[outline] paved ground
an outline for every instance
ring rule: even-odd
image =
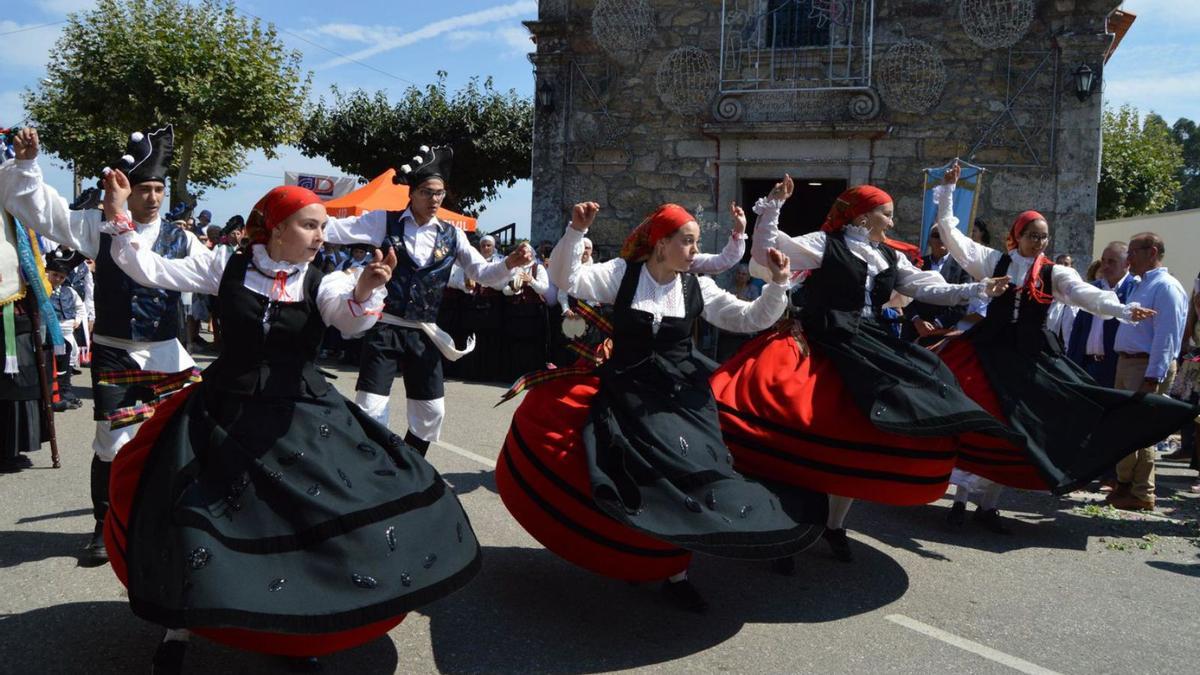
[[[1007,492],[1003,505],[1014,518],[1015,537],[997,537],[970,526],[953,531],[944,524],[948,501],[913,509],[857,504],[848,520],[858,560],[848,566],[833,561],[821,544],[801,557],[799,575],[785,579],[758,565],[699,557],[691,575],[713,605],[707,616],[688,615],[663,604],[652,586],[632,586],[595,577],[545,552],[512,520],[498,498],[488,463],[495,459],[515,403],[493,408],[501,388],[450,382],[445,437],[429,457],[456,487],[484,546],[484,570],[465,590],[413,614],[384,639],[325,659],[327,673],[456,672],[586,672],[632,670],[672,672],[758,672],[1151,673],[1191,671],[1200,656],[1196,639],[1200,601],[1200,500],[1186,492],[1193,473],[1168,464],[1160,474],[1160,513],[1141,517],[1098,507],[1100,495],[1084,493],[1063,500],[1043,494]],[[145,668],[162,631],[133,616],[109,567],[79,568],[77,556],[91,529],[88,475],[91,432],[90,406],[57,416],[64,467],[50,470],[47,449],[34,454],[35,469],[0,477],[0,673],[124,673]],[[186,658],[188,671],[210,673],[286,672],[277,659],[238,652],[197,639]],[[353,374],[342,368],[336,386],[346,394],[353,387]],[[403,431],[403,412],[393,410],[392,427]]]

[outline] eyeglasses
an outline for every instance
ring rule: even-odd
[[[445,190],[432,190],[425,188],[417,189],[418,194],[427,199],[444,199],[447,193]]]
[[[1023,234],[1022,233],[1021,237],[1036,242],[1046,241],[1050,238],[1048,234],[1043,234],[1027,232]]]

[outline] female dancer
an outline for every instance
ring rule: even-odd
[[[686,273],[698,251],[699,228],[694,218],[679,206],[668,204],[657,209],[628,237],[620,258],[590,265],[580,263],[584,236],[600,207],[592,202],[574,206],[573,220],[551,255],[551,279],[575,298],[613,305],[612,356],[598,369],[561,369],[573,373],[531,389],[515,414],[497,470],[497,485],[507,507],[526,530],[552,551],[575,564],[605,576],[633,581],[667,580],[662,590],[676,606],[702,612],[707,605],[685,576],[691,550],[732,558],[773,559],[794,553],[813,543],[821,528],[797,523],[804,515],[794,509],[789,516],[772,492],[737,475],[718,428],[715,405],[706,380],[712,367],[694,353],[690,336],[699,316],[726,330],[755,331],[771,325],[784,311],[786,283],[790,273],[787,258],[775,250],[766,255],[772,279],[755,302],[741,302],[706,278]],[[824,519],[824,496],[816,498],[817,523]]]
[[[895,292],[935,305],[961,304],[980,294],[997,295],[1009,281],[1004,276],[975,284],[949,285],[938,272],[917,270],[906,257],[885,244],[887,231],[893,227],[892,197],[872,186],[858,186],[840,194],[819,232],[791,238],[778,233],[779,211],[792,193],[793,181],[787,176],[754,208],[760,215],[752,244],[753,268],[759,270],[767,247],[776,246],[791,259],[794,270],[812,270],[804,284],[804,300],[799,320],[802,337],[790,328],[764,335],[749,343],[713,375],[711,382],[721,413],[722,428],[743,473],[831,494],[825,537],[837,559],[848,562],[852,557],[843,522],[854,497],[898,505],[924,504],[944,495],[956,457],[956,435],[970,430],[1013,438],[1012,432],[963,394],[950,371],[930,352],[894,336],[879,319],[883,308]],[[790,572],[791,561],[782,561],[779,571]]]
[[[310,263],[322,245],[325,208],[312,192],[295,186],[274,188],[255,207],[247,227],[254,245],[226,255],[169,260],[133,243],[123,205],[130,189],[124,176],[115,170],[106,179],[105,212],[115,232],[111,254],[124,271],[146,286],[219,295],[225,339],[220,357],[203,372],[203,382],[180,392],[163,405],[115,461],[111,481],[112,506],[104,530],[115,573],[128,588],[131,607],[137,615],[171,628],[154,658],[157,672],[178,671],[189,631],[241,648],[290,656],[323,655],[374,639],[402,621],[406,612],[463,586],[479,568],[479,548],[464,511],[435,470],[416,452],[333,389],[314,365],[326,323],[348,334],[366,330],[376,319],[395,257],[376,257],[362,272],[323,274]]]
[[[948,343],[939,354],[961,382],[964,391],[983,407],[1022,435],[1022,442],[1010,443],[973,434],[964,435],[958,466],[971,473],[1008,486],[1066,493],[1092,480],[1138,448],[1153,444],[1196,416],[1195,407],[1163,396],[1122,391],[1099,386],[1083,369],[1066,357],[1057,338],[1046,331],[1046,319],[1052,300],[1083,309],[1099,317],[1137,322],[1155,315],[1153,310],[1122,304],[1113,291],[1104,291],[1083,281],[1071,267],[1054,264],[1043,255],[1050,235],[1047,220],[1034,210],[1021,213],[1012,224],[1003,252],[977,243],[958,231],[952,207],[953,190],[959,171],[955,165],[934,193],[940,211],[936,225],[954,258],[973,278],[1005,274],[1017,281],[990,303],[986,317],[961,337]]]

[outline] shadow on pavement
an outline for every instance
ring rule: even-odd
[[[1146,561],[1147,565],[1156,569],[1188,576],[1200,578],[1200,563],[1190,564],[1169,562],[1165,561]]]
[[[63,518],[73,517],[87,515],[91,515],[94,511],[90,508],[77,509],[59,512],[57,513],[26,517],[21,518],[16,521],[17,524],[23,524]]]
[[[80,560],[85,546],[90,536],[90,530],[86,533],[72,533],[29,531],[0,531],[0,569],[11,567],[30,562],[36,562],[58,557],[65,557]]]
[[[899,599],[908,590],[908,574],[886,554],[863,546],[857,547],[858,560],[852,567],[833,561],[818,545],[817,552],[799,556],[797,577],[783,577],[770,572],[767,562],[747,562],[696,556],[689,576],[711,605],[706,615],[697,615],[677,610],[661,599],[658,583],[634,585],[593,575],[540,548],[485,547],[483,572],[463,591],[421,610],[429,617],[433,654],[441,672],[491,672],[518,671],[580,673],[646,667],[698,654],[735,636],[746,622],[825,622],[870,611]],[[836,572],[839,584],[827,582]]]
[[[489,470],[483,470],[475,472],[452,473],[442,475],[453,486],[455,494],[461,496],[482,488],[494,494],[498,494],[493,471]]]
[[[4,639],[0,641],[0,660],[6,673],[51,673],[84,672],[94,675],[113,673],[148,672],[154,651],[163,634],[163,629],[136,617],[125,602],[100,601],[69,603],[2,617]],[[239,673],[288,673],[290,665],[281,658],[231,649],[193,636],[184,663],[184,672]],[[386,635],[363,646],[321,658],[327,673],[391,674],[397,670],[398,658],[395,646]]]

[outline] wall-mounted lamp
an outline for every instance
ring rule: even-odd
[[[544,113],[549,113],[553,111],[555,107],[554,94],[554,88],[547,80],[543,80],[536,90],[536,103],[538,110]]]
[[[1073,72],[1075,87],[1075,93],[1080,102],[1084,102],[1099,88],[1100,82],[1100,73],[1092,69],[1085,63],[1078,66]]]

